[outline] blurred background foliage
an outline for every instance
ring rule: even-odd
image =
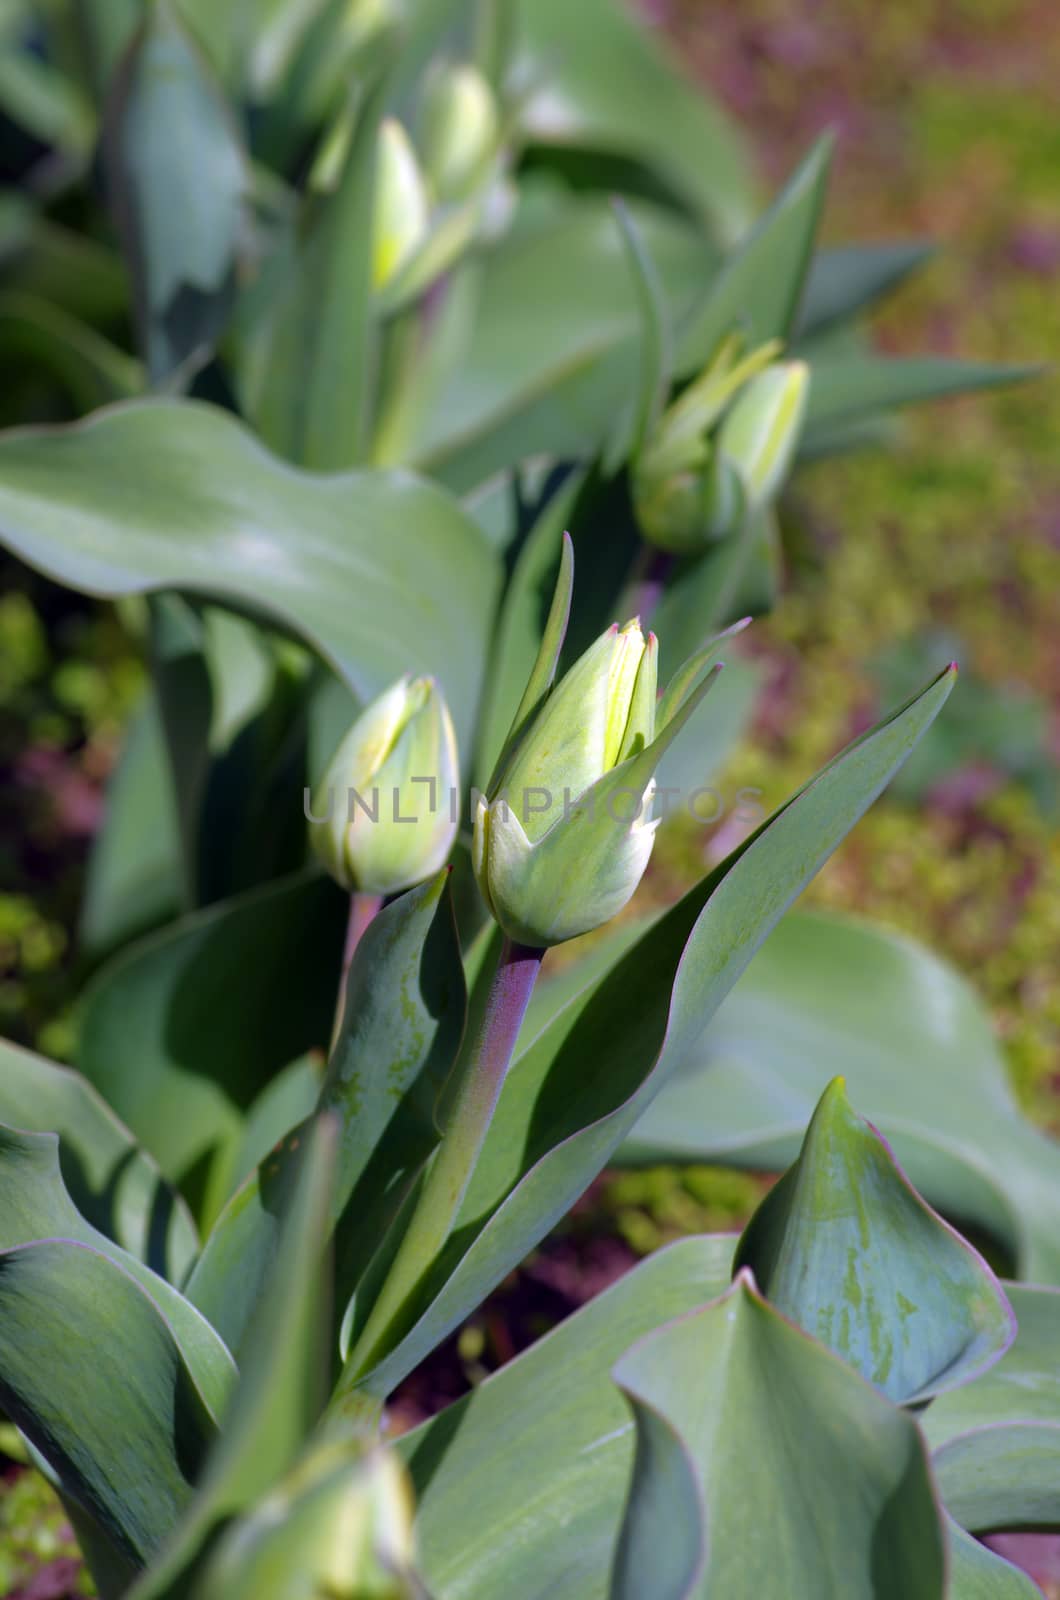
[[[779,610],[753,627],[745,649],[763,668],[765,686],[754,728],[723,774],[722,793],[753,784],[770,808],[947,654],[961,662],[962,677],[941,728],[814,883],[809,898],[915,934],[971,977],[991,1009],[1021,1102],[1042,1125],[1060,1134],[1060,792],[1060,632],[1055,611],[1060,579],[1060,386],[1052,373],[1034,384],[916,414],[894,453],[853,456],[802,470],[784,511],[788,588]],[[643,0],[644,8],[747,134],[768,192],[818,131],[833,126],[839,141],[824,228],[825,242],[933,236],[938,258],[897,296],[875,326],[879,343],[893,354],[924,348],[989,360],[1050,360],[1060,345],[1060,125],[1056,113],[1060,28],[1048,0],[744,0]],[[143,666],[118,614],[60,591],[5,559],[0,617],[0,762],[3,768],[0,921],[0,1031],[61,1059],[70,1055],[68,1008],[79,978],[72,934],[87,852],[125,717],[143,680]],[[397,1421],[412,1421],[503,1361],[647,1251],[677,1234],[733,1225],[746,1215],[761,1180],[710,1169],[654,1169],[602,1177],[555,1238],[492,1299],[400,1400]],[[72,1593],[68,1555],[38,1481],[26,1476],[19,1503],[4,1494],[0,1546],[0,1587],[40,1598]],[[723,839],[683,819],[668,824],[652,869],[658,894],[669,896]],[[50,1589],[28,1576],[44,1560],[55,1581]]]

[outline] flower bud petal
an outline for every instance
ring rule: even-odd
[[[769,503],[777,494],[789,470],[804,417],[809,384],[809,367],[802,361],[776,363],[749,381],[724,419],[718,435],[718,452],[735,467],[744,485],[749,509],[753,511]]]
[[[429,207],[425,185],[414,150],[403,126],[395,118],[383,118],[378,137],[372,242],[372,277],[374,290],[380,291],[406,264],[427,236],[429,228]]]
[[[499,119],[493,93],[486,79],[470,64],[439,66],[427,77],[420,140],[425,174],[438,200],[444,203],[465,199],[483,176],[497,147]]]
[[[312,844],[327,870],[347,889],[392,895],[439,871],[450,853],[457,832],[456,797],[459,785],[456,739],[447,707],[435,680],[402,678],[363,712],[343,740],[314,799],[310,827]]]

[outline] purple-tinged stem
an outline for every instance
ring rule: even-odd
[[[429,1168],[409,1224],[369,1318],[347,1361],[340,1392],[374,1363],[381,1344],[393,1324],[401,1318],[412,1295],[449,1238],[477,1160],[488,1132],[545,951],[504,939],[493,981],[450,1113],[445,1132]]]
[[[381,895],[355,890],[351,895],[342,962],[329,1053],[334,1051],[340,1034],[344,1011],[348,975],[358,944],[382,906],[383,899]]]

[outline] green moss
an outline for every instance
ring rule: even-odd
[[[13,1594],[35,1577],[41,1584],[41,1569],[54,1565],[56,1585],[47,1592],[73,1600],[94,1595],[96,1591],[81,1563],[77,1547],[62,1507],[44,1478],[32,1468],[9,1468],[0,1493],[0,1594]]]

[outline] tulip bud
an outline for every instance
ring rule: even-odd
[[[407,1475],[392,1451],[379,1449],[353,1462],[342,1448],[324,1444],[314,1448],[256,1508],[229,1523],[207,1563],[196,1591],[201,1600],[290,1600],[296,1596],[329,1596],[336,1600],[412,1600],[413,1506]]]
[[[372,243],[372,286],[377,292],[384,288],[408,262],[427,237],[429,229],[429,207],[425,184],[413,147],[403,127],[395,118],[383,118],[378,137]]]
[[[437,198],[444,203],[465,199],[476,186],[497,147],[499,119],[493,93],[486,79],[472,65],[438,66],[429,77],[425,93],[420,144],[426,176]]]
[[[659,548],[678,554],[696,553],[729,528],[734,509],[730,474],[717,461],[713,443],[708,436],[736,394],[767,366],[781,347],[772,340],[742,355],[742,340],[734,334],[723,340],[706,368],[660,417],[633,468],[633,495],[639,524],[644,537]]]
[[[748,510],[756,510],[768,504],[776,496],[790,469],[804,416],[809,386],[809,368],[802,360],[774,364],[753,378],[743,389],[722,422],[717,441],[718,455],[735,469],[742,482]]]
[[[657,642],[634,620],[621,629],[614,624],[580,657],[515,738],[512,754],[492,783],[490,794],[478,798],[474,825],[473,864],[479,886],[495,919],[510,938],[535,948],[557,944],[598,926],[620,911],[637,888],[651,853],[657,823],[650,820],[655,766],[689,713],[703,685],[681,700],[665,727],[656,733]]]
[[[388,689],[359,716],[340,745],[315,795],[309,817],[311,841],[325,868],[345,889],[380,894],[397,893],[430,876],[444,865],[457,833],[458,758],[454,732],[444,697],[433,679],[405,677]]]

